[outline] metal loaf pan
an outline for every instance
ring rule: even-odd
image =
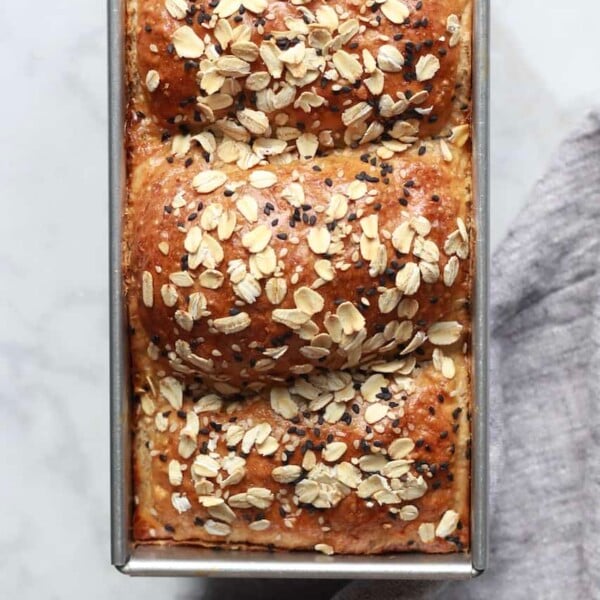
[[[488,229],[489,212],[488,191],[489,0],[474,0],[473,43],[473,142],[474,198],[476,230],[475,253],[475,288],[473,294],[473,375],[471,510],[471,548],[469,553],[440,555],[410,554],[371,556],[325,556],[317,553],[295,552],[274,553],[237,551],[217,551],[195,547],[169,546],[135,546],[131,537],[132,500],[129,365],[126,329],[126,314],[122,291],[121,268],[122,213],[125,194],[126,168],[124,115],[126,102],[125,69],[125,0],[108,0],[109,43],[110,127],[110,289],[111,398],[111,544],[112,564],[125,574],[143,576],[182,576],[407,579],[466,579],[483,573],[487,565],[488,461],[487,405],[488,398],[487,347],[489,234]]]

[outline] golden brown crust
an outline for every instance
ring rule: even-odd
[[[304,549],[353,554],[399,551],[450,552],[468,549],[471,243],[470,74],[470,2],[466,0],[387,0],[381,3],[351,1],[339,7],[320,0],[289,2],[258,0],[222,0],[203,7],[187,0],[128,0],[128,197],[123,244],[126,297],[128,302],[135,411],[134,485],[137,494],[133,537],[140,543],[177,543],[250,548]]]
[[[448,17],[453,14],[462,19],[469,7],[467,0],[437,0],[378,3],[353,0],[339,7],[317,0],[292,2],[256,0],[249,5],[267,8],[259,14],[248,9],[241,14],[237,11],[223,19],[238,2],[221,0],[214,8],[192,4],[183,18],[177,8],[186,4],[174,2],[175,8],[169,11],[162,0],[138,1],[135,35],[139,69],[145,101],[141,110],[151,115],[159,129],[197,131],[244,108],[264,110],[264,106],[271,106],[270,115],[283,108],[288,119],[285,125],[302,127],[307,131],[331,131],[338,145],[346,128],[342,114],[351,106],[361,102],[378,102],[385,97],[403,104],[390,114],[382,113],[384,129],[390,129],[397,118],[418,120],[423,137],[437,134],[450,125],[461,50],[459,45],[451,42],[452,34],[448,30]],[[295,90],[287,100],[273,104],[263,97],[268,91],[279,92],[284,82]],[[337,68],[344,55],[333,56],[338,51],[351,55],[358,72],[351,75],[343,67]],[[200,41],[180,49],[177,40],[189,36],[189,31],[180,28],[190,28]],[[257,73],[269,74],[267,87],[246,78]],[[247,59],[246,66],[237,62],[220,69],[219,58]],[[281,54],[298,46],[299,57],[291,56],[282,69]],[[221,87],[223,74],[235,73],[233,85]],[[205,58],[214,55],[217,73]],[[401,58],[394,52],[386,62],[388,47],[398,50]],[[435,74],[430,76],[426,69],[433,61]],[[367,120],[367,124],[377,120],[375,110]],[[221,97],[207,101],[216,89]],[[299,96],[306,94],[308,106]],[[206,53],[197,56],[203,46]]]
[[[339,369],[379,362],[386,358],[404,358],[407,346],[437,322],[465,321],[465,304],[469,288],[468,261],[454,258],[459,270],[450,287],[442,276],[451,258],[443,251],[449,237],[457,230],[457,217],[467,221],[470,176],[468,155],[461,151],[449,167],[434,144],[422,144],[431,151],[417,159],[413,156],[380,161],[374,153],[338,152],[315,161],[261,169],[278,180],[265,190],[244,182],[235,166],[219,170],[237,187],[231,196],[226,185],[209,194],[197,194],[192,185],[200,152],[187,153],[196,163],[185,169],[182,158],[168,164],[162,152],[137,169],[144,176],[132,183],[130,208],[135,214],[129,289],[132,297],[142,298],[143,281],[151,281],[151,305],[137,304],[142,326],[155,340],[156,366],[166,371],[175,365],[182,365],[182,374],[188,381],[198,376],[227,384],[226,392],[242,391],[251,383],[254,390],[260,382],[282,382],[294,374],[306,373],[316,368]],[[331,317],[342,314],[346,302],[356,306],[366,322],[366,335],[356,356],[346,350],[347,340],[335,338]],[[312,288],[317,311],[303,328],[294,328],[278,316],[296,308],[297,294]],[[402,296],[395,283],[407,268],[417,269],[433,269],[433,276],[405,295],[405,300],[418,303],[408,312],[397,308]],[[190,251],[190,238],[201,230],[215,248],[215,259],[198,265]],[[247,315],[247,326],[231,335],[213,326],[236,313]],[[309,244],[314,232],[325,232],[331,239],[327,251],[317,255]],[[258,254],[244,246],[244,240],[258,230],[265,238]],[[411,251],[403,252],[402,243],[396,239],[404,232],[414,240]],[[383,329],[390,322],[403,332],[383,338]],[[374,261],[371,240],[385,250]],[[272,297],[272,284],[283,285],[282,297]],[[302,198],[289,200],[291,181]],[[199,293],[203,308],[201,317],[194,307]],[[174,283],[181,272],[185,272],[185,286]],[[206,364],[185,358],[191,352]],[[425,342],[420,351],[431,352],[431,343]],[[419,240],[428,245],[425,251],[417,249]],[[248,219],[247,206],[253,206],[253,215]],[[236,275],[240,269],[245,278],[241,283]],[[327,281],[318,276],[327,270]],[[196,254],[204,252],[201,242]]]
[[[134,532],[137,540],[170,540],[182,543],[270,546],[283,549],[311,549],[318,543],[328,544],[339,553],[363,554],[397,551],[453,552],[468,547],[468,369],[464,359],[459,359],[457,376],[450,383],[430,367],[418,371],[412,381],[402,377],[390,382],[390,389],[395,391],[388,418],[370,427],[364,420],[364,409],[371,405],[358,394],[347,404],[346,413],[352,420],[329,424],[312,411],[292,422],[277,415],[261,397],[240,406],[223,404],[222,409],[200,414],[198,446],[222,464],[224,456],[244,456],[239,443],[227,450],[228,428],[239,427],[245,432],[254,427],[268,424],[269,435],[280,441],[271,457],[260,456],[255,445],[245,458],[243,479],[237,484],[225,485],[229,473],[221,467],[216,477],[200,478],[194,475],[193,459],[184,460],[178,453],[179,433],[186,423],[185,413],[193,409],[191,403],[184,402],[184,412],[179,414],[167,402],[155,407],[155,416],[141,416],[137,437],[136,467],[138,498]],[[272,478],[273,469],[285,465],[301,465],[310,449],[318,466],[310,471],[301,471],[298,480],[322,478],[324,488],[340,474],[340,462],[351,465],[361,481],[378,474],[363,462],[364,471],[354,465],[370,457],[385,458],[390,442],[399,439],[414,440],[415,446],[404,458],[414,461],[409,474],[397,478],[381,477],[390,489],[400,490],[400,499],[380,504],[372,497],[362,498],[351,488],[333,491],[334,507],[317,509],[312,503],[298,501],[298,488],[293,484],[279,484]],[[210,535],[204,525],[218,519],[196,501],[199,496],[216,498],[215,493],[234,505],[236,518],[229,522],[226,536]],[[438,525],[444,513],[452,508],[458,513],[459,526],[448,538],[423,542],[417,530],[424,522]],[[254,488],[266,489],[274,496],[263,505],[240,508],[231,499]],[[322,446],[327,446],[328,440],[348,445],[344,455],[335,461],[324,461]],[[182,485],[174,486],[169,483],[169,465],[173,459],[184,465]],[[172,493],[181,494],[190,500],[191,508],[180,515],[172,504]],[[164,416],[166,432],[155,432],[154,423],[157,414]],[[203,495],[194,490],[194,480],[209,484]],[[257,520],[265,529],[258,531],[250,527]]]

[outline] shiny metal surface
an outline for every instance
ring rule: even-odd
[[[120,0],[108,0],[109,102],[109,173],[110,204],[109,208],[110,222],[109,228],[110,308],[110,379],[111,451],[111,560],[114,565],[124,565],[129,557],[129,543],[131,494],[130,473],[129,397],[128,355],[125,312],[123,302],[121,275],[122,207],[125,185],[124,112],[124,3]]]
[[[489,215],[490,211],[489,198],[489,53],[490,11],[489,0],[475,0],[473,47],[473,151],[475,215],[477,234],[475,249],[475,267],[476,273],[473,308],[473,388],[472,445],[471,516],[472,530],[471,549],[474,574],[478,575],[486,569],[488,556],[489,467],[488,420],[488,398],[489,392],[488,369],[489,267],[490,256],[489,245]]]
[[[290,552],[272,553],[241,551],[217,551],[186,547],[165,547],[144,546],[135,550],[130,560],[121,570],[126,574],[137,575],[243,577],[297,578],[388,579],[458,579],[471,577],[472,571],[471,561],[468,555],[447,555],[429,556],[421,554],[409,554],[402,556],[387,555],[374,557],[360,556],[326,556],[315,553],[296,553]]]
[[[488,127],[489,81],[489,0],[475,0],[473,71],[473,148],[475,215],[477,232],[475,264],[476,272],[473,309],[474,392],[472,425],[471,552],[466,554],[441,555],[407,554],[376,556],[326,556],[314,553],[218,551],[188,546],[134,546],[130,540],[132,500],[129,407],[129,369],[125,314],[121,278],[122,212],[125,184],[124,119],[124,0],[108,0],[110,115],[110,290],[111,392],[111,563],[125,574],[141,576],[178,576],[410,579],[464,579],[479,575],[487,566],[488,544],[488,440],[487,421],[488,387],[488,364],[489,183],[488,165],[489,157]]]

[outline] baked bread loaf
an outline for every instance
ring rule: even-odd
[[[395,0],[337,3],[314,0],[213,0],[209,4],[184,0],[128,0],[128,188],[123,249],[135,408],[134,481],[136,501],[133,536],[138,543],[178,543],[235,548],[305,549],[354,554],[404,551],[461,552],[469,547],[469,462],[471,237],[470,52],[471,3],[466,0]]]
[[[375,139],[384,131],[391,131],[398,116],[418,122],[422,136],[436,135],[454,121],[452,107],[461,64],[460,25],[469,8],[467,0],[390,0],[383,2],[356,0],[338,4],[317,0],[272,1],[266,0],[221,0],[216,4],[156,0],[135,2],[133,9],[137,25],[135,36],[138,70],[144,84],[147,104],[159,127],[172,131],[195,130],[209,123],[217,123],[217,128],[247,141],[252,134],[266,137],[267,128],[294,127],[315,132],[326,145],[360,141],[371,124],[368,137]],[[267,121],[247,111],[257,111],[273,116]]]
[[[468,543],[469,468],[468,453],[468,366],[462,357],[456,361],[456,375],[450,381],[431,366],[414,369],[410,377],[384,374],[362,375],[343,372],[318,374],[303,381],[317,399],[312,401],[291,393],[296,408],[288,408],[289,396],[276,388],[269,394],[233,403],[212,394],[186,397],[176,410],[160,397],[139,426],[136,441],[136,492],[138,501],[134,529],[137,540],[147,542],[162,540],[192,544],[315,550],[357,554],[412,550],[447,552],[465,549]]]

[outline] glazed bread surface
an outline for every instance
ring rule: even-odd
[[[353,554],[368,554],[399,551],[451,552],[468,548],[469,502],[468,366],[462,357],[456,360],[456,375],[449,381],[431,365],[415,368],[410,376],[337,372],[308,376],[302,385],[312,400],[292,392],[294,406],[288,407],[279,391],[236,402],[227,401],[212,393],[186,398],[177,410],[162,398],[150,408],[144,400],[147,413],[140,417],[136,436],[135,481],[138,504],[134,525],[136,540],[146,542],[167,541],[208,546],[223,545],[238,548],[300,549]]]
[[[214,5],[181,1],[139,0],[133,4],[137,20],[135,36],[137,63],[148,107],[159,126],[178,132],[182,126],[196,131],[212,123],[229,132],[241,120],[247,131],[237,130],[238,137],[247,138],[247,132],[263,135],[262,124],[243,112],[249,109],[268,114],[270,128],[299,127],[304,131],[314,131],[319,137],[348,142],[359,141],[373,123],[391,131],[398,115],[418,121],[423,136],[437,134],[452,122],[453,99],[461,62],[460,27],[470,26],[470,3],[466,0],[389,0],[382,2],[355,0],[338,4],[319,0],[280,1],[252,0],[245,5],[236,0],[222,0]]]
[[[470,324],[472,218],[470,119],[470,49],[471,3],[465,0],[395,0],[339,3],[322,1],[224,0],[203,3],[184,0],[129,0],[127,64],[129,97],[127,127],[128,185],[123,251],[134,398],[135,542],[363,554],[404,551],[455,552],[469,548]]]

